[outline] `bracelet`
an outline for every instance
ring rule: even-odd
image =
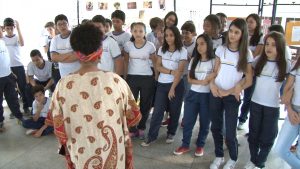
[[[170,70],[169,73],[170,75],[172,72],[172,70]]]

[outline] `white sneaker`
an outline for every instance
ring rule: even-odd
[[[236,161],[229,159],[224,166],[223,169],[234,169],[235,165],[236,165],[237,161]]]
[[[255,164],[250,161],[244,166],[244,169],[255,169],[256,168]]]
[[[30,135],[37,131],[38,130],[32,129],[28,129],[25,134],[28,135]]]
[[[219,167],[223,162],[224,164],[224,158],[222,157],[216,157],[212,163],[210,165],[210,169],[219,169]]]
[[[239,122],[238,126],[237,127],[238,130],[244,130],[245,124],[244,122]]]

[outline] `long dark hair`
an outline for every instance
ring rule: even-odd
[[[172,26],[170,27],[165,27],[164,32],[164,40],[162,46],[162,52],[165,53],[168,49],[169,51],[169,46],[167,42],[166,41],[166,36],[165,38],[166,34],[166,30],[171,30],[173,33],[175,38],[174,42],[175,46],[175,50],[177,50],[181,51],[181,50],[183,46],[181,39],[181,36],[179,31],[177,27],[176,26]]]
[[[285,46],[286,46],[284,37],[282,33],[277,32],[273,31],[266,35],[264,42],[265,44],[263,48],[263,51],[256,65],[254,72],[255,72],[255,76],[259,76],[261,73],[268,59],[265,51],[265,47],[267,39],[270,38],[274,39],[276,46],[277,55],[276,60],[277,66],[279,70],[277,80],[276,78],[276,82],[281,82],[285,79],[286,71],[287,64],[285,56]]]
[[[194,49],[193,52],[193,60],[189,74],[189,77],[192,79],[196,79],[195,76],[195,69],[199,61],[201,65],[201,61],[202,57],[201,55],[198,51],[197,49],[198,45],[197,41],[199,38],[203,38],[207,45],[207,49],[206,53],[208,60],[215,58],[213,47],[213,43],[210,37],[206,34],[202,34],[198,36],[196,40],[196,44]]]
[[[241,30],[242,35],[239,41],[238,49],[239,53],[239,58],[237,68],[238,71],[246,72],[247,70],[247,66],[248,62],[247,58],[248,54],[248,32],[247,25],[245,20],[241,18],[236,18],[238,19],[233,20],[230,25],[229,28],[228,34],[226,37],[226,43],[225,43],[228,48],[230,43],[229,39],[229,35],[231,26],[234,26]]]
[[[135,22],[131,24],[131,30],[133,30],[133,28],[137,25],[143,26],[143,27],[146,34],[146,25],[142,22]],[[130,39],[131,42],[135,42],[135,39],[133,35],[132,35]],[[146,39],[145,35],[143,38],[146,40]]]
[[[178,18],[176,13],[173,11],[169,11],[171,12],[168,12],[164,18],[164,25],[167,26],[166,23],[167,18],[172,15],[176,16],[175,17],[175,22],[173,26],[177,26],[178,22]]]
[[[246,19],[246,22],[249,18],[253,18],[255,20],[256,24],[256,26],[254,30],[254,34],[251,36],[249,44],[252,46],[257,46],[262,35],[261,28],[261,20],[259,16],[257,14],[253,13],[249,15],[248,15]]]

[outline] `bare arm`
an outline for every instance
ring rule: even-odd
[[[18,39],[20,46],[24,46],[24,42],[23,38],[19,24],[17,20],[15,20],[15,23],[18,34],[18,38],[20,39]]]
[[[36,86],[36,83],[33,77],[34,76],[28,76],[28,79],[31,86]]]
[[[118,57],[114,59],[114,63],[115,73],[119,74],[117,75],[122,75],[123,71],[123,60],[122,56],[118,56]]]
[[[291,104],[290,102],[292,98],[293,92],[293,87],[295,86],[293,86],[295,79],[296,78],[292,75],[289,75],[286,82],[283,93],[283,97],[282,95],[281,100],[282,103],[287,105],[287,106]]]
[[[181,77],[183,73],[186,62],[186,60],[183,60],[179,61],[178,69],[174,70],[171,71],[171,73],[174,77],[174,79],[169,92],[168,97],[170,100],[175,97],[175,90],[181,79]]]
[[[150,58],[152,61],[154,73],[155,80],[159,79],[158,78],[158,72],[156,66],[157,57],[156,54],[152,54],[151,53]]]
[[[124,74],[124,79],[126,79],[128,71],[129,58],[129,54],[125,52],[124,53],[123,57],[124,55],[124,73],[123,76]]]
[[[212,93],[214,97],[221,97],[221,95],[220,95],[218,86],[215,84],[215,79],[217,75],[220,68],[220,63],[221,65],[220,58],[218,57],[216,57],[215,64],[213,72],[215,73],[215,77],[211,79],[210,84],[210,88]]]
[[[44,88],[46,90],[50,88],[54,83],[54,80],[52,79],[50,79],[47,84]]]
[[[64,54],[60,54],[56,52],[51,52],[51,57],[52,61],[56,62],[67,63],[71,63],[77,61],[78,59],[75,53],[73,52],[66,53]]]

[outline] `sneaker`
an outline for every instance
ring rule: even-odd
[[[195,156],[199,157],[203,156],[204,152],[204,151],[203,147],[197,147],[195,152]]]
[[[244,166],[244,169],[255,169],[256,168],[255,164],[250,161]]]
[[[169,144],[173,143],[174,141],[174,136],[170,134],[167,135],[166,143]]]
[[[239,122],[239,123],[237,127],[238,130],[244,130],[245,124],[245,122]]]
[[[141,144],[142,147],[149,147],[151,143],[155,142],[154,141],[150,141],[149,139],[147,140],[142,143]]]
[[[37,130],[32,129],[28,129],[25,133],[26,135],[30,135],[34,134]]]
[[[137,136],[138,136],[140,140],[144,140],[145,139],[145,135],[144,130],[140,130],[140,128],[137,132]]]
[[[234,169],[235,165],[236,165],[237,161],[236,161],[229,159],[224,166],[223,169]]]
[[[175,155],[181,155],[188,152],[189,151],[191,150],[187,147],[182,147],[182,146],[178,148],[172,153]]]
[[[164,121],[161,123],[161,127],[165,127],[168,126],[169,122],[170,124],[170,118],[168,118],[168,119]]]
[[[222,165],[224,162],[224,157],[216,157],[212,163],[210,165],[210,169],[219,169],[220,165]]]
[[[6,129],[4,127],[4,123],[2,122],[0,122],[0,132],[2,132]]]

